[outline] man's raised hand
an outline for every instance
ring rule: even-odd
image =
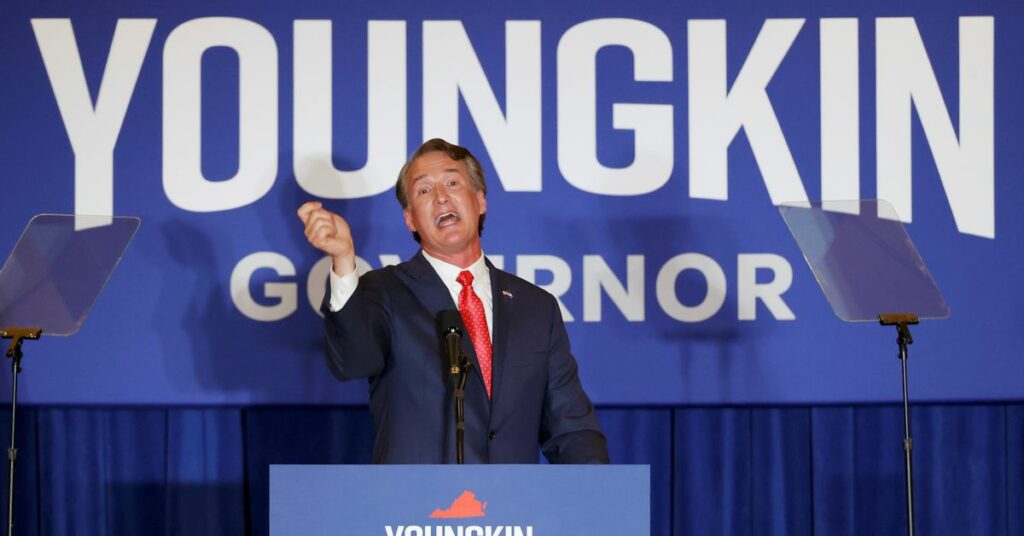
[[[323,208],[322,203],[311,201],[300,206],[297,213],[305,228],[304,232],[308,242],[319,250],[332,257],[333,261],[333,271],[338,275],[344,275],[355,270],[355,260],[354,245],[350,228],[346,221],[340,216]]]

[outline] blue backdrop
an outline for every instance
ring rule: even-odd
[[[294,209],[307,199],[321,199],[351,220],[360,257],[375,268],[416,252],[389,187],[405,156],[424,139],[441,134],[468,146],[482,159],[491,188],[484,250],[510,270],[547,287],[560,298],[585,384],[596,402],[608,404],[828,403],[893,401],[900,395],[891,333],[877,326],[844,324],[833,316],[774,204],[798,199],[886,197],[895,204],[953,312],[951,319],[917,327],[911,362],[912,395],[925,401],[1016,400],[1024,395],[1019,308],[1023,202],[1021,141],[1024,16],[1010,2],[710,3],[525,2],[487,7],[473,3],[183,3],[8,3],[0,27],[5,106],[0,107],[0,146],[5,188],[0,251],[10,250],[27,218],[41,211],[141,215],[143,226],[82,331],[72,338],[43,340],[30,346],[22,400],[37,403],[165,404],[360,403],[366,395],[363,383],[337,384],[324,372],[319,321],[310,301],[319,301],[325,266],[303,239]]]
[[[391,3],[352,2],[6,2],[0,20],[0,158],[3,174],[0,251],[9,251],[25,221],[40,211],[141,215],[143,227],[80,334],[28,343],[21,400],[33,403],[19,415],[17,534],[267,533],[267,467],[272,463],[366,463],[372,441],[369,413],[361,406],[366,386],[333,382],[322,363],[319,320],[312,308],[326,272],[302,237],[293,211],[302,201],[320,198],[352,220],[360,255],[372,268],[415,252],[388,187],[408,151],[438,134],[467,145],[483,160],[490,186],[485,251],[560,297],[585,384],[596,402],[614,462],[652,465],[652,534],[897,534],[903,532],[901,410],[889,404],[901,391],[891,330],[835,319],[774,206],[789,200],[885,197],[894,203],[954,313],[949,320],[920,325],[910,354],[911,397],[944,403],[915,407],[919,531],[929,534],[1021,534],[1024,508],[1023,377],[1020,349],[1021,239],[1022,103],[1023,10],[1012,2],[641,2]]]

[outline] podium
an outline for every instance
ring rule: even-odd
[[[644,465],[270,465],[270,533],[274,536],[302,535],[475,536],[497,535],[508,536],[554,535],[565,536],[638,536],[650,534],[650,467]]]

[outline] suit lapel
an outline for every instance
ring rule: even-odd
[[[452,301],[449,291],[433,268],[420,251],[409,262],[402,265],[406,274],[410,277],[412,281],[409,287],[414,294],[436,319],[438,313],[443,310],[455,309],[456,305]]]
[[[452,300],[450,292],[440,277],[423,255],[421,250],[407,263],[403,265],[405,273],[412,279],[409,288],[430,313],[431,319],[436,323],[439,313],[444,310],[457,309],[457,305]],[[479,383],[480,390],[484,389],[483,379],[478,360],[468,332],[463,324],[462,349],[472,362],[473,375]],[[493,267],[488,266],[492,269],[492,290],[494,284]],[[492,390],[494,377],[492,369]]]
[[[492,394],[491,403],[493,407],[501,391],[504,365],[507,360],[505,354],[509,333],[512,303],[510,299],[502,292],[505,288],[504,274],[493,266],[490,261],[485,259],[491,279],[493,336],[492,347]]]

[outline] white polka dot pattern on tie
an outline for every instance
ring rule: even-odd
[[[458,305],[461,316],[469,334],[476,354],[480,370],[484,380],[488,398],[492,395],[492,347],[485,314],[482,302],[472,289],[473,276],[471,272],[464,270],[458,276],[456,280],[462,287],[459,297]]]

